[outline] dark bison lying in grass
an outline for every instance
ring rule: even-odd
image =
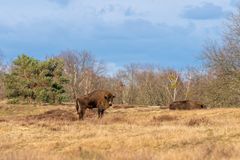
[[[89,94],[81,97],[78,97],[76,100],[76,109],[79,116],[79,120],[83,120],[83,117],[87,108],[90,109],[97,108],[98,110],[98,117],[101,118],[102,118],[103,115],[105,110],[111,106],[112,106],[114,96],[111,92],[104,90],[96,90]]]
[[[188,100],[185,100],[181,101],[177,101],[173,102],[169,105],[169,109],[172,110],[185,110],[200,109],[205,109],[207,108],[206,105],[199,103],[195,101]]]

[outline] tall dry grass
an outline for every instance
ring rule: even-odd
[[[0,109],[0,160],[33,160],[49,159],[53,160],[82,159],[117,159],[115,160],[137,159],[143,160],[168,159],[239,159],[240,155],[240,126],[240,109],[235,108],[227,109],[217,109],[186,111],[176,111],[162,110],[156,107],[115,108],[109,109],[103,119],[99,120],[94,112],[89,110],[84,121],[78,121],[74,106],[10,106],[1,104]]]

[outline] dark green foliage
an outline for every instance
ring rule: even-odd
[[[12,98],[24,100],[30,102],[35,102],[56,103],[61,103],[66,97],[65,93],[64,84],[68,82],[63,73],[63,69],[64,63],[59,59],[55,58],[49,59],[45,61],[40,61],[30,57],[26,55],[20,55],[13,63],[12,69],[10,73],[5,75],[5,80],[4,80],[6,88],[6,93],[8,98],[12,99]]]

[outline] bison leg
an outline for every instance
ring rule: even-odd
[[[101,111],[101,119],[103,117],[104,113],[105,110],[103,108]]]
[[[98,108],[98,118],[102,118],[104,113],[104,109],[102,108]]]
[[[101,110],[102,109],[98,108],[98,118],[101,118]]]
[[[85,113],[86,108],[85,110],[85,108],[81,108],[80,112],[78,112],[79,116],[79,120],[83,120],[83,117]]]
[[[78,99],[76,99],[76,110],[78,114],[79,110],[80,105],[78,101]]]

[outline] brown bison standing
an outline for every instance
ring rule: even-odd
[[[97,108],[98,110],[98,117],[101,118],[102,118],[103,115],[105,110],[111,106],[112,106],[114,95],[108,91],[104,90],[96,90],[87,95],[80,97],[76,99],[76,108],[77,112],[79,115],[79,120],[83,120],[83,117],[87,108],[91,109],[93,108]]]
[[[181,101],[177,101],[173,102],[169,105],[169,109],[174,110],[178,109],[179,110],[185,110],[200,109],[205,109],[207,108],[206,105],[198,103],[199,102],[188,100],[185,100]]]

